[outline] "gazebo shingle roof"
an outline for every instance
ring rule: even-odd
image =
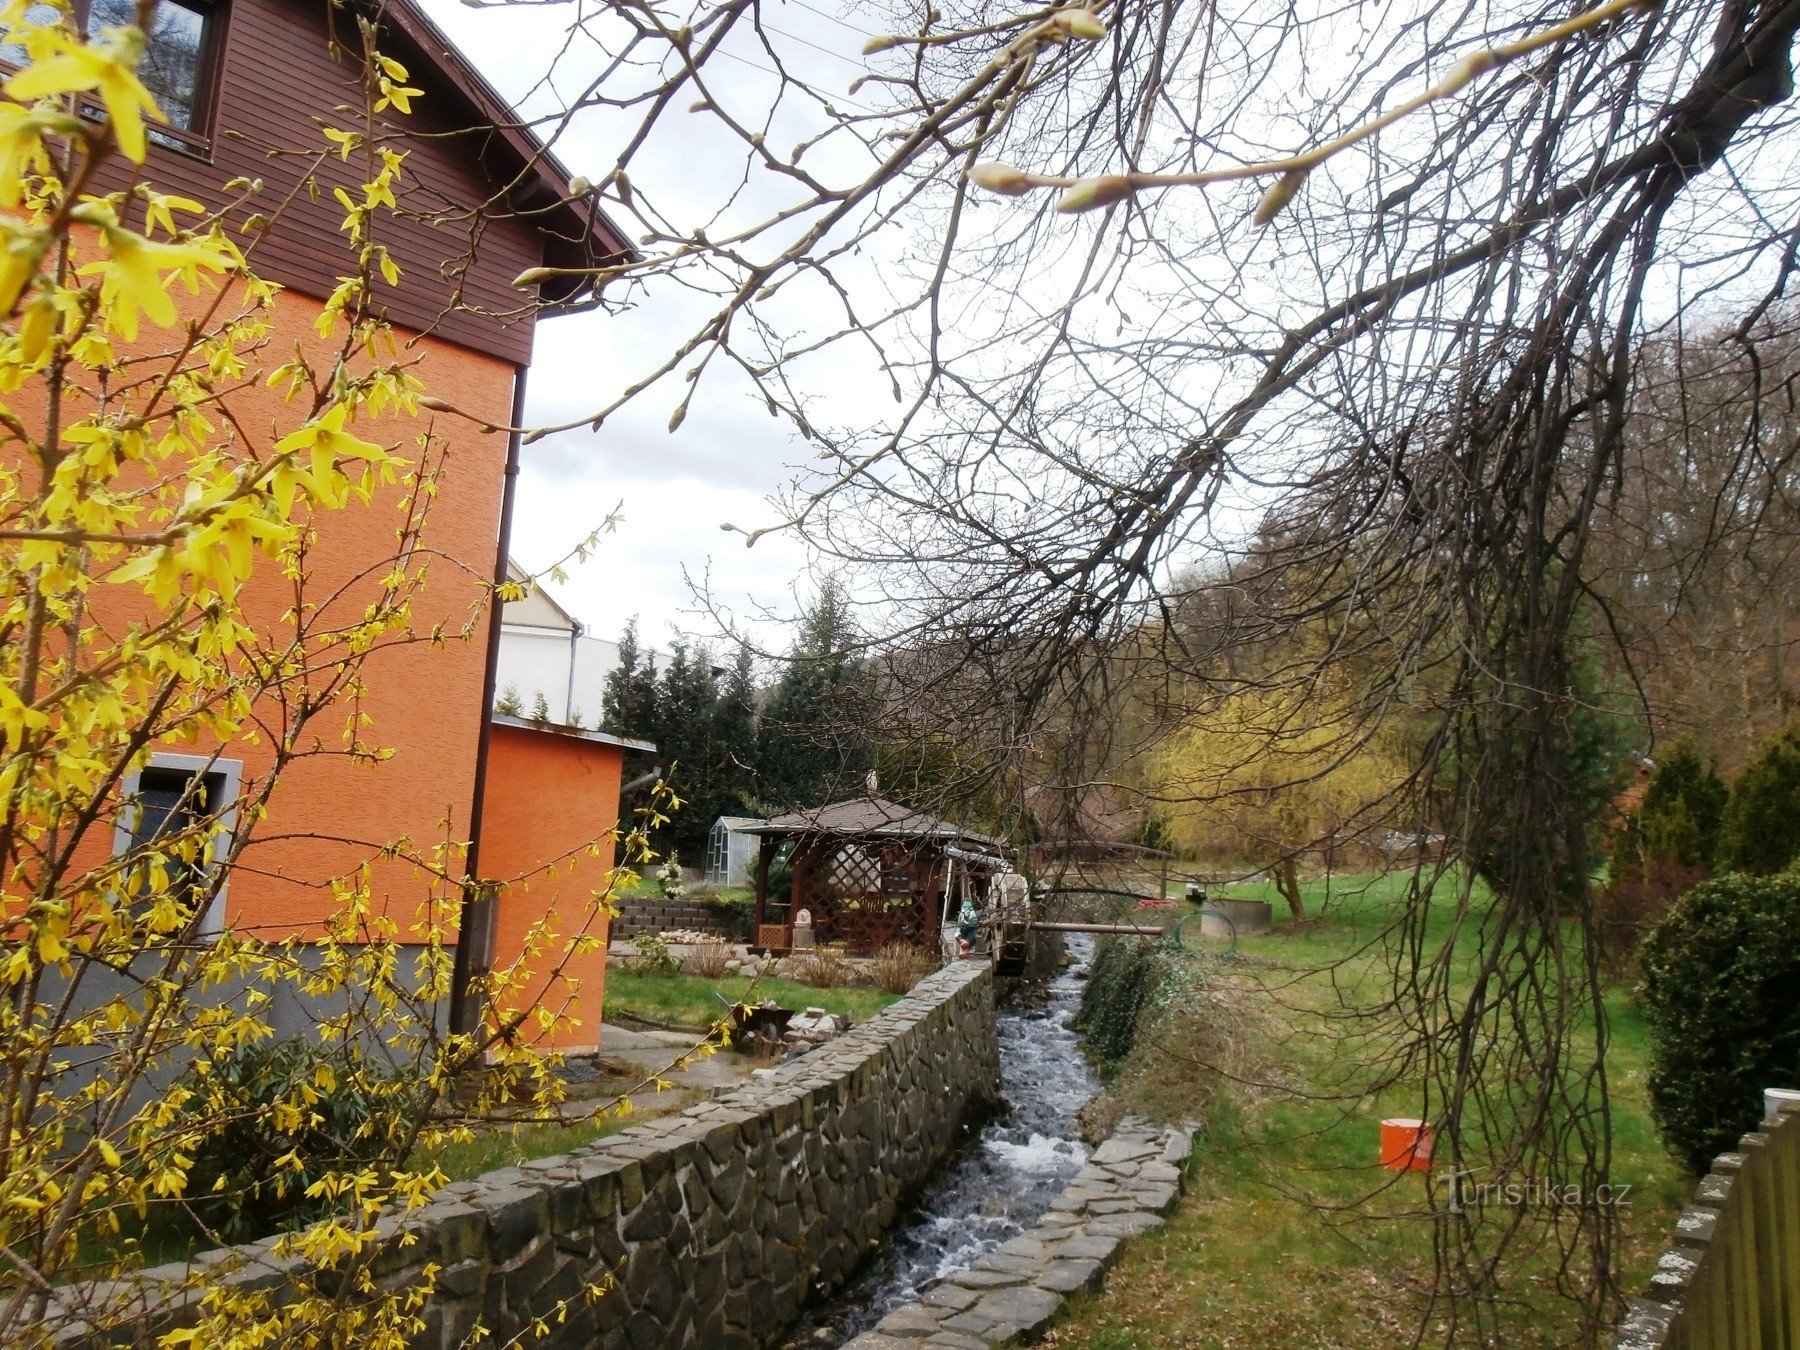
[[[748,832],[759,834],[830,834],[851,837],[934,839],[952,843],[974,844],[989,849],[1006,849],[1005,842],[880,797],[866,796],[772,817]]]

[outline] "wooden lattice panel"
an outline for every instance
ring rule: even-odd
[[[935,893],[931,890],[932,868],[897,844],[830,841],[817,846],[796,866],[800,903],[811,911],[820,943],[840,942],[854,952],[871,952],[896,941],[928,946],[936,941]]]

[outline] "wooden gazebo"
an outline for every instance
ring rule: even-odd
[[[762,839],[756,866],[756,946],[763,950],[785,950],[792,946],[793,917],[799,909],[809,910],[817,943],[841,943],[852,952],[871,952],[894,942],[936,947],[942,923],[954,921],[965,897],[984,906],[992,878],[1009,867],[1005,842],[876,796],[868,796],[777,816],[751,828]],[[770,876],[792,870],[785,893],[770,895]]]

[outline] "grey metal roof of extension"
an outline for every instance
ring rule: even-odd
[[[517,729],[573,738],[629,750],[655,752],[658,748],[654,742],[546,721],[535,720],[498,712],[490,712],[490,719],[493,724]]]
[[[1007,850],[1006,842],[879,797],[867,796],[775,816],[749,829],[750,834],[835,834],[844,836],[931,839],[977,843],[991,849]]]

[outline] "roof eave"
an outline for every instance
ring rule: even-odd
[[[576,197],[571,190],[572,176],[543,142],[520,122],[517,112],[461,54],[414,0],[362,0],[430,66],[434,74],[465,100],[478,119],[490,126],[515,162],[518,174],[550,199],[545,205],[519,211],[520,218],[535,225],[545,240],[545,266],[582,269],[637,259],[638,254],[592,196]],[[550,313],[590,308],[597,303],[589,280],[578,276],[540,287],[540,297]]]
[[[552,722],[535,720],[493,711],[489,717],[493,724],[514,729],[560,736],[615,748],[655,753],[658,747],[652,742]]]

